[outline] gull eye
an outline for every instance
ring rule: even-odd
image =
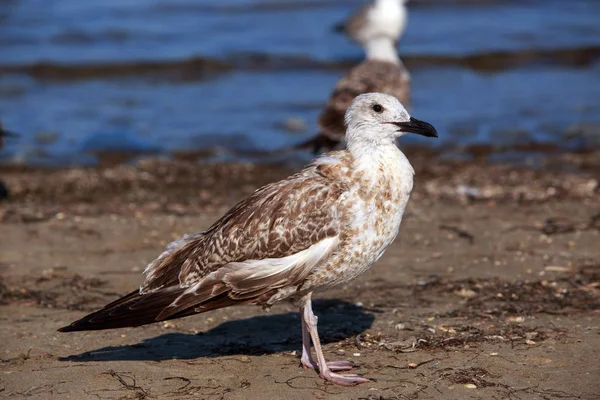
[[[380,113],[383,111],[383,107],[381,105],[377,104],[376,104],[372,106],[372,108],[375,112]]]

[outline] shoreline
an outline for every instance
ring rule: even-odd
[[[90,79],[159,78],[176,81],[204,80],[230,71],[253,71],[257,72],[294,70],[298,69],[320,71],[346,70],[360,61],[353,59],[335,61],[324,61],[301,55],[275,55],[256,52],[232,54],[225,58],[192,57],[173,60],[115,61],[109,62],[95,61],[68,63],[57,61],[40,61],[28,63],[0,65],[0,75],[25,75],[40,81],[74,81]],[[409,54],[402,57],[409,69],[424,68],[463,68],[484,73],[496,72],[508,69],[521,69],[541,66],[583,68],[594,64],[600,57],[600,46],[585,45],[583,46],[560,47],[555,49],[538,48],[506,50],[494,50],[469,54]]]
[[[192,158],[179,160],[158,158],[146,158],[128,165],[119,164],[106,166],[57,168],[22,166],[0,166],[0,175],[10,191],[10,197],[0,204],[0,221],[28,221],[45,220],[58,214],[89,215],[170,212],[180,215],[219,210],[223,211],[265,184],[279,180],[300,169],[302,165],[235,163],[198,163]],[[404,149],[416,171],[412,201],[445,202],[465,204],[481,202],[508,203],[537,203],[567,200],[576,200],[592,204],[600,193],[600,152],[566,153],[548,156],[535,168],[502,163],[488,163],[483,160],[468,161],[440,159],[430,150],[419,151]]]

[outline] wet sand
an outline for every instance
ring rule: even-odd
[[[275,306],[269,314],[248,305],[133,329],[61,334],[56,329],[139,286],[142,270],[167,242],[185,233],[207,228],[225,210],[260,185],[287,175],[290,169],[271,165],[225,164],[202,165],[187,161],[145,160],[134,165],[52,170],[1,166],[0,174],[12,191],[11,200],[1,203],[0,279],[1,395],[6,398],[141,399],[262,399],[266,398],[389,399],[441,398],[530,399],[598,398],[600,387],[600,218],[598,153],[558,155],[545,161],[543,170],[472,162],[433,161],[431,154],[408,154],[417,171],[415,189],[399,237],[370,272],[348,285],[318,294],[315,306],[327,359],[352,359],[360,373],[374,381],[351,389],[326,384],[313,372],[299,368],[300,324],[295,305],[286,301]]]

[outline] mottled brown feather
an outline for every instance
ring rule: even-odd
[[[279,182],[264,186],[236,205],[206,231],[186,236],[170,245],[146,270],[146,278],[139,291],[130,294],[75,322],[60,331],[105,329],[141,325],[167,319],[177,318],[235,304],[248,303],[264,305],[280,288],[300,286],[310,271],[306,268],[284,268],[271,274],[256,275],[253,270],[237,269],[237,263],[252,262],[256,260],[281,259],[298,253],[337,235],[340,229],[336,206],[339,198],[347,188],[336,180],[334,169],[312,164],[301,172]]]
[[[255,191],[251,196],[237,204],[226,214],[203,233],[190,237],[182,247],[163,258],[150,270],[141,288],[142,293],[153,291],[169,285],[178,284],[189,287],[227,263],[285,257],[306,249],[317,242],[335,234],[338,230],[337,219],[332,217],[332,207],[345,188],[327,176],[317,171],[316,166],[312,165],[306,169],[282,181],[267,185]]]

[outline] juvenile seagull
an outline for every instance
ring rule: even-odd
[[[276,302],[291,296],[299,297],[303,348],[301,363],[306,368],[318,369],[322,378],[341,385],[353,385],[370,381],[358,375],[342,375],[333,371],[351,370],[353,364],[347,361],[325,362],[317,330],[317,318],[312,312],[311,297],[313,292],[350,281],[367,270],[379,259],[398,233],[402,216],[412,190],[414,170],[405,156],[394,144],[396,138],[410,132],[430,137],[438,137],[433,125],[412,118],[396,98],[380,93],[358,95],[346,114],[347,132],[347,150],[332,152],[316,159],[302,171],[281,181],[264,186],[236,205],[206,231],[190,234],[168,245],[161,255],[146,267],[144,280],[139,289],[93,313],[58,330],[64,332],[130,327],[187,316],[233,305],[248,303],[268,308]],[[318,360],[313,360],[310,349],[311,338]]]
[[[346,21],[335,26],[334,29],[339,32],[343,32],[358,44],[364,46],[369,39],[376,36],[381,35],[389,37],[397,41],[404,32],[407,22],[407,10],[405,4],[408,0],[376,0],[373,2],[365,5],[359,9]]]

